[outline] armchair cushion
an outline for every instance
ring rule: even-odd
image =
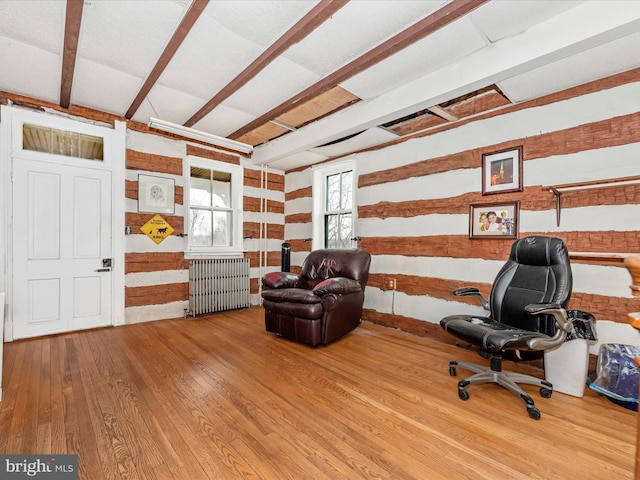
[[[321,303],[322,299],[311,290],[296,288],[285,288],[281,289],[265,290],[262,295],[263,299],[278,302],[290,302],[306,304],[310,304]]]
[[[354,293],[362,291],[362,288],[359,282],[348,278],[340,277],[325,280],[317,284],[312,290],[315,295],[319,296],[323,296],[330,293],[337,294],[345,294]]]

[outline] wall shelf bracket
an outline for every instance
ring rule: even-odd
[[[552,191],[555,196],[556,218],[557,225],[559,228],[560,224],[561,215],[562,199],[562,192],[555,187],[550,185],[549,189]]]
[[[640,184],[640,176],[631,176],[627,177],[623,177],[576,183],[564,184],[560,185],[544,186],[542,188],[550,190],[555,196],[556,215],[557,226],[560,226],[562,203],[562,196],[563,192],[571,191],[575,191],[616,186],[620,186],[636,184]]]

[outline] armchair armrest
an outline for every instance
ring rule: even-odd
[[[553,337],[547,339],[541,338],[536,338],[529,341],[529,347],[535,349],[544,350],[556,347],[565,341],[567,334],[572,331],[573,327],[571,320],[568,317],[566,310],[556,303],[550,303],[546,304],[531,304],[526,306],[525,309],[529,314],[535,315],[548,314],[553,315],[559,328]]]
[[[485,310],[489,311],[490,309],[489,305],[486,299],[479,293],[479,289],[475,287],[464,287],[455,290],[452,292],[454,296],[473,296],[477,298],[480,302],[482,306]]]
[[[362,291],[362,287],[358,281],[349,278],[341,277],[335,277],[324,280],[316,285],[313,290],[314,294],[321,296],[331,293],[341,295],[358,292]]]
[[[287,288],[297,288],[300,283],[300,277],[299,275],[287,272],[272,272],[263,276],[262,280],[262,284],[264,288],[270,289]]]

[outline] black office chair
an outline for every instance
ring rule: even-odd
[[[473,363],[450,361],[449,375],[457,376],[457,366],[477,373],[457,383],[459,399],[466,400],[470,397],[466,387],[472,384],[494,382],[519,396],[525,402],[530,418],[540,419],[540,411],[535,407],[534,402],[516,383],[539,385],[541,397],[549,398],[554,390],[552,384],[536,377],[502,370],[502,356],[507,353],[514,360],[533,351],[540,352],[561,345],[573,327],[565,309],[570,297],[572,288],[572,275],[567,248],[561,239],[542,236],[531,236],[516,240],[512,246],[509,259],[499,272],[493,284],[488,303],[482,296],[477,288],[460,288],[452,293],[457,296],[476,296],[489,315],[485,317],[466,315],[454,315],[446,317],[439,322],[443,329],[462,340],[470,347],[478,347],[483,356],[490,358],[490,367],[482,366]]]

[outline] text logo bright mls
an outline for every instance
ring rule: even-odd
[[[8,480],[29,479],[66,480],[78,480],[78,455],[0,455],[0,478]]]

